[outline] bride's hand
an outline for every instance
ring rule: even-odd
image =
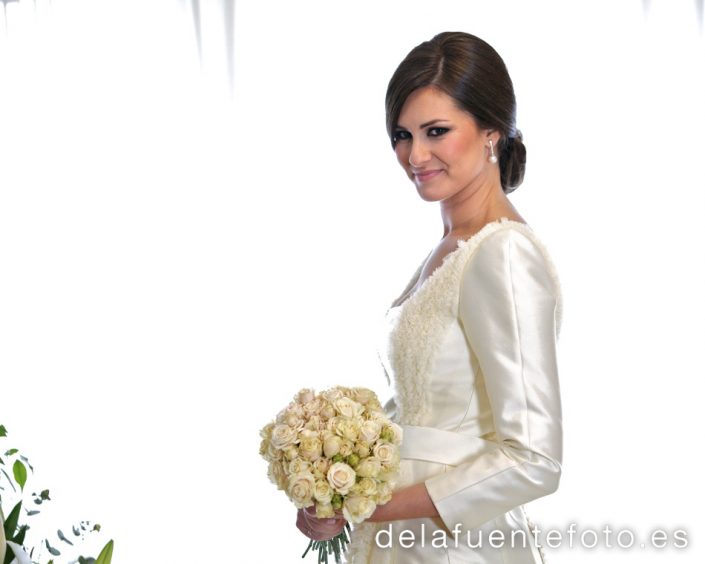
[[[311,506],[303,509],[298,509],[297,516],[296,526],[303,534],[312,539],[318,541],[330,539],[341,533],[345,525],[346,521],[341,512],[336,512],[336,517],[330,518],[316,518],[315,506]]]

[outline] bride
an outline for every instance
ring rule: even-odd
[[[516,105],[512,82],[502,59],[488,43],[465,32],[444,32],[414,48],[399,65],[389,83],[386,98],[387,129],[397,160],[423,200],[439,203],[444,235],[422,262],[405,289],[387,311],[389,331],[383,363],[395,393],[384,409],[404,429],[400,482],[389,503],[378,507],[368,520],[354,528],[348,556],[353,563],[435,563],[524,564],[544,562],[523,504],[557,490],[561,473],[562,429],[556,345],[561,323],[562,301],[558,277],[548,251],[506,196],[522,183],[527,153],[515,122]],[[309,509],[298,511],[297,527],[310,538],[322,541],[341,532],[344,519],[317,519]]]

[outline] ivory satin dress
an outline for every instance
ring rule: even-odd
[[[544,562],[543,552],[537,549],[523,504],[556,491],[560,481],[562,455],[562,428],[556,345],[561,326],[562,300],[559,280],[549,253],[528,225],[506,218],[489,223],[467,240],[462,240],[412,295],[405,297],[421,275],[422,263],[400,298],[388,309],[380,356],[394,393],[384,409],[404,430],[398,488],[424,481],[441,517],[358,524],[354,528],[347,558],[352,564],[532,564]]]

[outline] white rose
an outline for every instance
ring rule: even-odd
[[[342,456],[346,457],[352,454],[353,452],[354,447],[354,443],[350,440],[344,439],[341,444],[340,450],[339,452]]]
[[[390,466],[396,464],[399,460],[399,454],[398,449],[394,444],[383,442],[378,442],[373,448],[374,457],[380,460],[381,463],[386,466]]]
[[[275,423],[271,422],[266,425],[260,430],[260,437],[264,439],[270,439],[271,437],[272,431],[275,425]]]
[[[384,439],[396,445],[400,445],[403,439],[403,430],[400,426],[393,422],[389,422],[384,428],[382,434],[381,434]]]
[[[301,458],[296,458],[289,462],[288,467],[289,474],[292,475],[301,473],[310,472],[311,463]]]
[[[398,479],[400,475],[400,469],[398,465],[391,466],[387,466],[383,465],[380,472],[375,478],[381,481],[387,482],[394,485]]]
[[[364,406],[357,402],[347,397],[342,397],[332,402],[334,407],[339,414],[347,418],[351,418],[361,416],[364,411]]]
[[[327,476],[328,482],[335,491],[343,495],[346,495],[355,482],[356,474],[354,470],[347,464],[340,462],[332,464],[328,471]]]
[[[391,483],[387,482],[382,482],[378,484],[376,500],[379,505],[382,505],[386,503],[391,499],[392,495],[393,487]]]
[[[277,485],[278,489],[285,490],[287,485],[287,475],[284,468],[283,464],[279,461],[270,462],[268,470],[268,476],[271,482]]]
[[[370,413],[375,412],[384,413],[384,408],[378,399],[375,397],[368,401],[365,405],[366,408]]]
[[[317,415],[311,415],[307,422],[304,424],[303,429],[319,432],[321,430],[325,427],[321,418]]]
[[[374,457],[369,457],[364,459],[357,465],[356,470],[358,475],[364,477],[374,478],[378,476],[381,470],[381,462]]]
[[[355,493],[369,497],[374,497],[378,492],[378,488],[376,479],[371,478],[363,478],[357,481],[353,489]]]
[[[299,455],[307,460],[314,461],[321,457],[323,444],[321,440],[318,432],[305,429],[300,434],[299,451]]]
[[[279,424],[274,427],[271,437],[271,442],[274,447],[280,449],[295,443],[298,434],[297,430],[285,424]]]
[[[331,419],[335,416],[335,409],[330,402],[324,401],[320,409],[319,413],[321,417],[324,421]]]
[[[376,508],[376,505],[374,501],[368,497],[361,495],[348,496],[344,501],[343,506],[343,513],[345,518],[352,523],[359,523],[370,517],[374,512]]]
[[[371,453],[369,444],[365,442],[360,442],[355,445],[354,450],[355,454],[357,454],[360,458],[364,458],[369,457]]]
[[[304,412],[306,416],[310,417],[314,416],[318,416],[323,406],[324,402],[321,398],[317,398],[311,401],[310,401],[303,405]]]
[[[342,439],[338,436],[333,434],[325,436],[323,443],[323,450],[326,457],[331,458],[339,452],[342,444]]]
[[[333,420],[333,430],[337,435],[342,437],[351,441],[357,441],[360,429],[360,423],[354,419],[342,417],[338,417]]]
[[[304,417],[304,412],[302,406],[297,404],[291,403],[277,415],[277,423],[281,424],[285,424],[299,431],[303,426],[305,422]]]
[[[260,443],[259,454],[268,461],[270,460],[269,455],[269,450],[271,445],[271,441],[267,438],[263,438]]]
[[[305,472],[290,475],[288,482],[288,493],[294,504],[298,508],[308,507],[313,504],[313,493],[315,485],[315,480],[312,474]]]
[[[351,392],[350,396],[356,401],[360,403],[365,405],[372,400],[376,398],[375,393],[371,390],[366,388],[360,387],[351,388]]]
[[[332,388],[321,393],[321,394],[326,401],[333,403],[338,399],[342,398],[344,395],[342,388],[338,387],[336,388]]]
[[[325,504],[330,504],[333,494],[333,490],[327,480],[316,480],[313,493],[314,498],[319,502]]]
[[[383,427],[381,422],[373,420],[368,420],[363,422],[360,428],[360,437],[365,441],[371,444],[378,440]]]
[[[319,474],[324,477],[325,477],[330,465],[329,461],[325,458],[320,458],[313,462],[312,468],[314,475]]]
[[[306,388],[299,391],[296,396],[294,400],[303,405],[314,400],[315,396],[314,389]]]
[[[295,445],[289,445],[283,449],[284,456],[289,460],[293,460],[293,459],[298,457],[299,456],[298,449]]]
[[[283,451],[277,448],[273,445],[270,440],[267,445],[267,452],[265,458],[268,460],[282,460],[284,456]]]

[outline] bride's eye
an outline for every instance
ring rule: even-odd
[[[395,143],[399,142],[397,141],[405,140],[409,139],[411,136],[409,132],[404,130],[396,130],[393,135],[392,141]]]
[[[440,127],[433,127],[428,130],[428,135],[431,137],[437,137],[441,136],[450,130],[448,128]]]

